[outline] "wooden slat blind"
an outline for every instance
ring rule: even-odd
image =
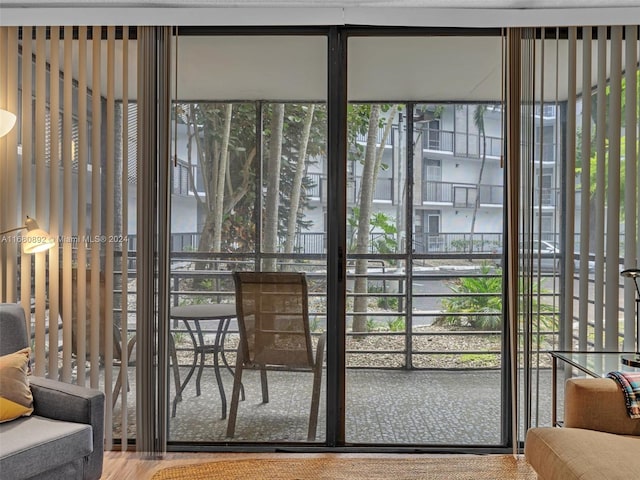
[[[0,29],[0,85],[6,85],[6,88],[0,88],[0,107],[14,113],[18,112],[18,97],[8,94],[17,90],[18,74],[18,58],[16,53],[18,49],[18,28],[13,28]],[[5,268],[0,274],[0,297],[4,297],[8,301],[15,302],[17,297],[18,281],[17,257],[18,245],[13,242],[1,242],[0,247],[0,262]],[[15,181],[8,185],[4,185],[0,192],[0,231],[4,231],[18,225],[21,219],[18,211],[17,186]],[[9,133],[0,139],[0,178],[16,178],[18,169],[17,162],[13,161],[17,147],[19,125],[16,125]]]
[[[30,95],[21,95],[21,116],[20,120],[22,136],[21,141],[22,150],[21,177],[21,196],[19,221],[23,221],[31,206],[31,195],[32,191],[31,180],[33,149],[33,128],[32,99]],[[27,314],[31,311],[31,295],[22,294],[22,292],[31,292],[31,257],[24,255],[20,255],[20,301]],[[22,58],[32,58],[33,52],[32,39],[33,29],[29,27],[22,27]],[[22,81],[21,86],[23,92],[31,92],[33,87],[32,79],[33,79],[31,62],[22,62]],[[31,334],[31,324],[29,323],[28,330]]]
[[[590,197],[591,193],[588,187],[591,182],[591,161],[582,163],[582,169],[580,178],[581,190],[581,206],[580,229],[581,238],[580,247],[580,257],[582,265],[588,265],[588,259],[590,252],[590,216],[591,208]],[[592,28],[582,28],[582,47],[583,51],[582,60],[583,64],[582,73],[582,91],[590,91],[592,74]],[[583,131],[581,145],[583,158],[591,158],[591,125],[592,99],[590,95],[584,95],[583,98],[581,127]],[[578,343],[580,350],[586,351],[588,344],[588,322],[579,322]],[[590,285],[588,275],[581,275],[579,281],[578,291],[580,298],[588,298]],[[580,302],[578,309],[579,318],[589,318],[589,302]]]
[[[49,233],[55,237],[59,237],[59,172],[60,150],[58,140],[60,136],[60,116],[61,110],[59,94],[60,96],[60,88],[51,88],[49,95],[50,99],[49,112],[49,126],[50,130],[48,151],[50,152],[49,161],[49,196],[48,200],[50,212],[49,217]],[[48,281],[49,285],[49,319],[59,319],[59,268],[50,268]],[[60,70],[59,55],[59,29],[52,29],[50,33],[50,58],[49,62],[50,82],[54,83],[58,82],[58,74]],[[48,372],[56,372],[58,368],[58,355],[49,354]],[[49,328],[48,345],[58,345],[58,328]],[[59,250],[54,248],[49,251],[49,265],[59,265]]]
[[[527,343],[528,334],[538,332],[539,340],[544,335],[542,317],[550,318],[552,314],[531,306],[529,295],[537,290],[537,304],[549,303],[539,290],[552,288],[551,293],[561,299],[559,347],[564,350],[635,351],[635,288],[631,280],[621,281],[620,270],[640,265],[638,209],[640,205],[638,159],[638,47],[638,25],[628,26],[569,27],[562,36],[555,32],[556,51],[567,51],[566,61],[551,68],[552,63],[545,52],[545,42],[553,36],[550,29],[540,29],[537,42],[541,49],[531,72],[521,74],[522,108],[533,119],[524,119],[520,133],[512,129],[507,140],[522,145],[521,174],[518,180],[522,191],[519,224],[524,247],[516,247],[511,237],[510,248],[519,248],[522,300],[515,308],[521,308],[522,325],[512,323],[522,336],[525,347],[521,368],[526,372],[538,371],[540,364],[529,363],[541,354],[539,342]],[[540,261],[543,251],[538,245],[544,231],[540,220],[546,207],[539,195],[537,202],[528,203],[530,189],[541,188],[543,168],[556,169],[563,202],[555,206],[560,236],[556,238],[561,249],[562,269],[542,275]],[[528,155],[531,139],[527,124],[537,121],[540,132],[545,126],[542,117],[545,104],[549,106],[555,93],[554,112],[562,135],[553,140],[540,133],[538,149],[539,162]],[[513,403],[524,408],[524,425],[529,426],[538,419],[537,410],[526,410],[538,391],[529,373],[525,373],[524,400]],[[531,87],[527,74],[540,79],[540,85],[532,99],[526,96]],[[556,155],[543,161],[546,146],[554,148]],[[555,78],[556,92],[545,91],[544,87]],[[565,98],[558,99],[558,86],[568,93]],[[529,48],[527,38],[522,38],[522,52]],[[538,111],[528,111],[529,102],[538,105]],[[528,62],[522,55],[523,71]],[[531,348],[533,355],[527,356],[526,348]],[[510,193],[508,202],[517,201]],[[509,182],[516,182],[515,177],[509,176]],[[520,353],[512,348],[512,356]]]
[[[640,169],[638,165],[638,108],[634,108],[638,103],[638,33],[639,29],[637,25],[625,27],[625,56],[624,67],[626,87],[624,100],[627,107],[625,111],[625,142],[623,149],[625,160],[625,195],[624,199],[625,215],[624,235],[625,241],[624,257],[629,261],[626,267],[639,266],[640,256],[640,222],[638,218],[640,211]],[[624,302],[624,331],[623,350],[633,352],[636,346],[634,340],[637,336],[628,334],[636,329],[634,312],[636,307],[633,279],[625,279]]]
[[[0,284],[0,301],[21,301],[32,327],[34,374],[104,390],[106,397],[106,444],[109,449],[113,442],[112,424],[122,423],[121,440],[125,449],[128,442],[127,375],[114,360],[115,350],[123,352],[122,364],[127,365],[127,334],[128,316],[127,273],[128,174],[129,148],[129,74],[137,74],[128,68],[130,48],[135,47],[128,37],[128,31],[114,26],[24,27],[16,28],[0,27],[0,107],[18,113],[19,126],[0,141],[1,164],[0,169],[0,231],[23,225],[26,215],[34,217],[42,228],[58,239],[57,248],[33,255],[21,254],[16,242],[0,246],[2,272]],[[113,385],[120,374],[123,386],[120,392],[122,405],[120,423],[113,418]],[[121,345],[116,350],[114,343],[116,317],[122,326]],[[20,285],[16,282],[18,256]],[[121,284],[123,295],[117,294]]]

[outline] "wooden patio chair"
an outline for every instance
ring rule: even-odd
[[[235,285],[237,317],[240,337],[227,430],[227,437],[234,437],[243,370],[248,369],[260,369],[263,403],[269,403],[267,376],[267,370],[292,371],[304,371],[313,373],[313,383],[308,430],[308,441],[315,441],[318,415],[325,340],[324,334],[320,337],[314,355],[309,325],[308,304],[308,291],[305,273],[275,272],[233,272]]]

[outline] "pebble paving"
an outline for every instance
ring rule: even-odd
[[[372,369],[354,369],[348,371],[346,379],[347,385],[346,423],[347,441],[352,444],[442,446],[494,446],[501,444],[501,375],[495,370],[448,371],[436,370],[411,371]],[[258,371],[245,371],[243,377],[247,400],[240,402],[235,436],[231,439],[226,437],[227,420],[221,419],[221,403],[212,368],[206,368],[202,380],[202,395],[196,396],[194,378],[187,386],[177,407],[177,415],[169,421],[169,441],[214,443],[241,442],[306,442],[311,390],[311,373],[269,372],[270,403],[262,403]],[[539,406],[533,413],[539,415],[539,425],[551,425],[551,373],[543,370],[540,375]],[[135,386],[132,382],[129,394],[129,435],[135,434]],[[325,438],[325,401],[321,400],[317,434],[317,442]],[[120,406],[118,401],[114,411],[114,438],[119,438]],[[225,371],[222,375],[229,403],[233,379],[231,374]],[[325,376],[320,399],[325,397]],[[186,369],[180,373],[183,379],[186,374]],[[133,369],[129,377],[130,381],[134,375]]]

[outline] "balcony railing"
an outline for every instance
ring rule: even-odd
[[[418,233],[414,234],[414,253],[467,253],[471,250],[475,254],[495,254],[502,251],[503,233],[495,233],[479,232],[474,234],[464,233]],[[471,242],[473,242],[473,249],[471,249]],[[497,258],[495,263],[499,263]]]
[[[374,192],[374,201],[390,202],[393,201],[393,178],[378,178]],[[348,201],[356,204],[358,201],[358,195],[360,191],[362,181],[362,177],[357,177],[348,183]]]
[[[471,237],[470,233],[415,233],[414,238],[414,253],[464,253],[469,252]],[[322,255],[326,253],[327,238],[325,232],[304,232],[296,234],[295,241],[294,254],[307,255]],[[478,232],[473,234],[474,253],[489,253],[494,254],[502,250],[503,233],[483,232]],[[170,236],[171,252],[182,255],[182,253],[197,252],[201,232],[191,232],[189,233],[175,233]],[[382,234],[373,232],[370,236],[370,254],[376,254],[375,248],[376,242]],[[129,235],[129,251],[136,251],[136,235]],[[280,247],[276,253],[284,253],[284,238],[279,243]]]
[[[462,270],[456,265],[447,263],[447,256],[442,256],[438,261],[440,265],[436,270],[432,266],[433,260],[423,264],[420,259],[415,259],[409,274],[404,267],[372,256],[366,277],[369,287],[367,294],[358,294],[348,289],[357,276],[352,265],[347,265],[347,285],[349,298],[365,295],[379,306],[365,313],[377,325],[389,325],[389,330],[382,329],[363,332],[347,332],[347,336],[393,336],[406,339],[393,353],[416,358],[434,355],[468,354],[499,355],[501,351],[459,351],[422,350],[412,341],[424,335],[449,335],[490,336],[499,335],[499,331],[444,331],[440,333],[415,329],[406,329],[405,325],[429,324],[444,314],[441,307],[419,307],[420,300],[431,303],[437,299],[475,296],[500,295],[494,292],[466,294],[459,294],[452,290],[432,291],[427,282],[444,282],[443,287],[456,280],[467,277],[480,278],[501,276],[497,270],[482,273],[479,262],[468,262]],[[255,260],[252,255],[214,254],[191,252],[172,252],[171,257],[171,303],[176,304],[186,301],[198,302],[227,300],[233,298],[233,285],[230,272],[235,269],[253,269]],[[326,326],[326,314],[322,306],[326,303],[326,261],[311,256],[294,254],[289,256],[280,256],[280,261],[298,270],[307,272],[310,282],[310,296],[316,299],[314,310],[311,315],[316,329]],[[424,235],[435,242],[439,250],[429,249],[425,253],[450,253],[465,252],[469,245],[470,236],[459,234]],[[492,259],[499,265],[501,255],[491,248],[502,241],[501,234],[477,233],[473,236],[474,253],[484,253],[485,262]],[[128,295],[136,296],[135,251],[129,251]],[[560,293],[552,290],[544,290],[540,295],[546,305],[557,305]],[[407,311],[406,296],[408,282],[413,282],[413,310]],[[487,314],[482,312],[452,312],[445,313],[449,316],[462,315],[466,317]],[[347,352],[354,355],[366,353],[388,354],[390,351],[358,350]],[[558,317],[559,312],[554,308],[542,315]],[[115,284],[114,294],[118,295],[122,293],[118,279]],[[539,332],[557,338],[558,330]],[[589,329],[602,329],[588,318]],[[129,320],[135,319],[135,312],[129,304]],[[418,360],[416,365],[403,364],[404,368],[421,368]],[[346,321],[360,313],[348,312]],[[391,324],[398,322],[403,328],[392,329]],[[115,280],[121,275],[121,271],[115,269]],[[121,310],[117,306],[113,312],[120,316]],[[585,300],[593,305],[593,297]],[[624,287],[621,280],[619,286],[621,292]],[[195,279],[205,280],[200,285]],[[120,252],[115,252],[119,261]],[[590,282],[596,281],[590,277]]]
[[[501,137],[487,135],[483,138],[481,135],[449,130],[427,128],[422,130],[422,148],[426,150],[432,150],[453,153],[458,156],[465,157],[479,158],[483,156],[484,151],[488,157],[498,158],[502,155],[503,149],[503,143]]]
[[[464,207],[473,207],[475,203],[475,198],[477,185],[475,184],[457,182],[425,181],[423,183],[422,202],[430,202],[447,203],[455,206]],[[480,185],[480,203],[487,205],[504,205],[504,187],[501,185]],[[463,197],[467,201],[462,201]]]

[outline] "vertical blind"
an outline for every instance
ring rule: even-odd
[[[20,231],[9,241],[5,235],[1,248],[2,264],[0,296],[3,302],[20,302],[31,321],[33,374],[104,390],[106,397],[105,425],[121,424],[119,432],[123,446],[127,446],[128,422],[126,369],[118,368],[127,364],[128,288],[127,194],[129,185],[129,161],[136,161],[128,147],[129,82],[136,72],[128,67],[132,58],[128,27],[0,27],[1,107],[18,114],[18,126],[0,142],[1,162],[0,189],[2,193],[1,231],[23,224],[27,215],[32,217],[57,240],[56,248],[30,256],[21,252],[18,244]],[[123,386],[117,399],[113,397],[113,387],[119,374]],[[112,428],[105,428],[107,449],[113,444]],[[113,405],[118,405],[119,418],[113,418]]]
[[[511,326],[517,330],[517,349],[512,351],[514,366],[524,367],[523,398],[519,403],[526,428],[537,423],[537,394],[543,353],[537,348],[550,320],[559,326],[557,349],[587,351],[633,351],[636,346],[634,291],[631,279],[622,280],[620,270],[640,266],[638,173],[638,91],[640,84],[638,65],[639,44],[638,25],[628,26],[570,27],[566,29],[540,28],[531,39],[523,35],[520,46],[522,77],[519,81],[521,96],[517,109],[522,117],[520,131],[511,130],[510,141],[518,146],[520,174],[509,180],[518,182],[519,198],[514,190],[508,201],[520,201],[517,237],[521,246],[512,237],[510,247],[520,249],[518,299],[513,298],[514,307],[519,311]],[[554,228],[557,232],[559,272],[547,279],[539,265],[544,250],[542,222],[547,205],[540,199],[541,177],[544,167],[560,171],[558,189],[561,220]],[[560,124],[562,135],[548,139],[542,134],[547,108]],[[551,289],[553,297],[559,299],[557,307],[546,311],[540,308],[543,289]],[[544,158],[547,148],[556,152],[554,158]],[[511,77],[514,88],[519,80]]]

